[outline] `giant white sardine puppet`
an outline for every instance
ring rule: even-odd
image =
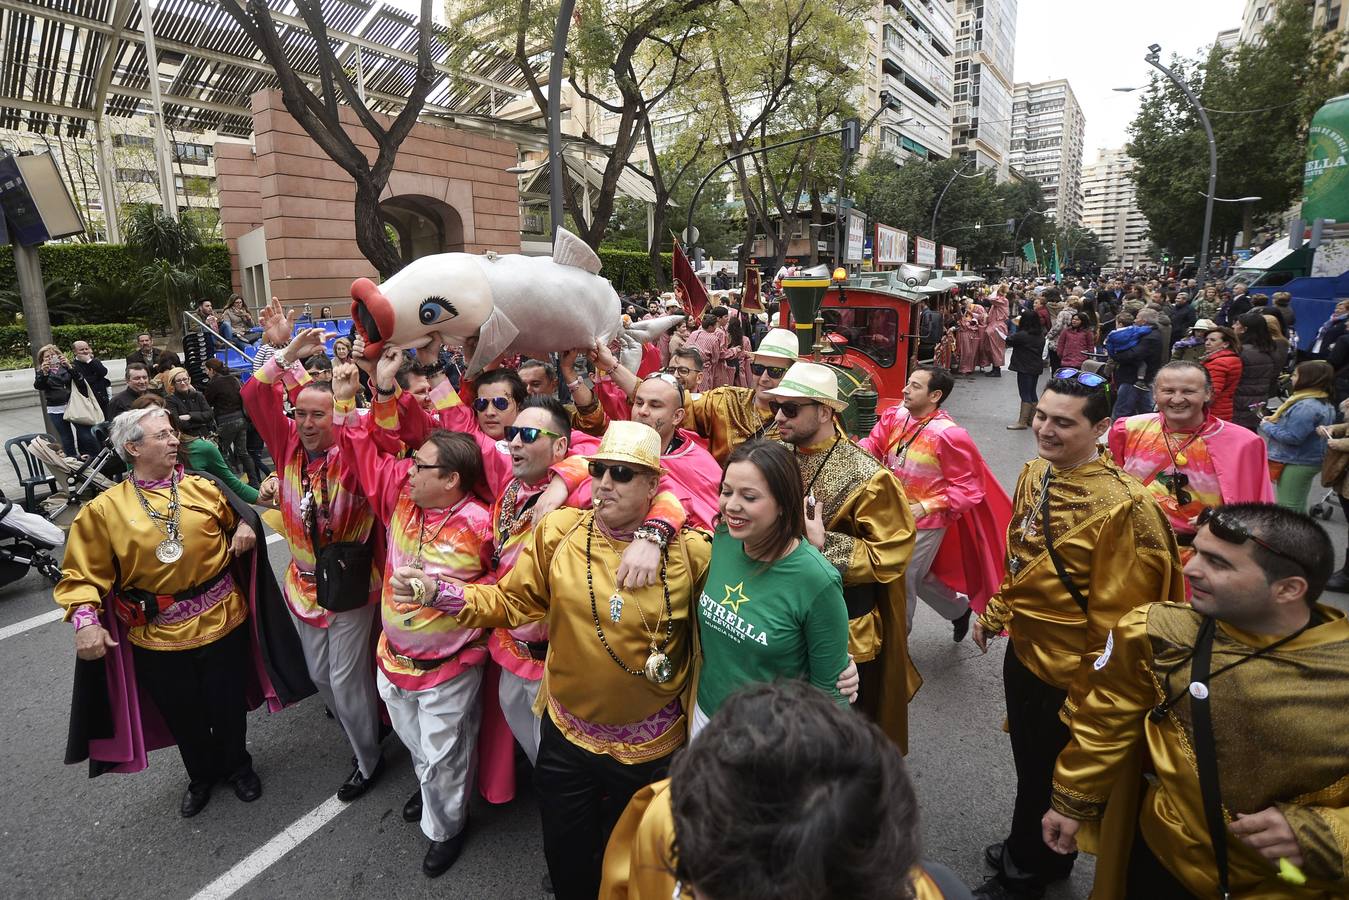
[[[551,352],[590,347],[598,341],[610,343],[624,331],[619,298],[609,281],[599,275],[601,260],[587,244],[564,229],[559,229],[552,257],[489,254],[447,253],[418,258],[381,285],[363,278],[352,283],[352,316],[357,332],[364,338],[367,358],[376,359],[385,344],[417,348],[436,340],[449,345],[460,345],[475,336],[478,343],[465,373],[472,379],[503,352],[542,356]],[[679,315],[633,323],[624,334],[625,339],[649,342],[680,320]]]

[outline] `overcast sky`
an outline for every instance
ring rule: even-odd
[[[1125,144],[1127,127],[1137,111],[1138,95],[1113,92],[1112,87],[1145,85],[1152,68],[1142,60],[1150,43],[1162,45],[1164,62],[1173,51],[1189,58],[1214,41],[1219,31],[1240,26],[1244,0],[1120,0],[1067,3],[1062,0],[1019,0],[1016,32],[1014,80],[1036,82],[1066,77],[1086,117],[1084,163],[1096,160],[1097,148],[1115,148]]]

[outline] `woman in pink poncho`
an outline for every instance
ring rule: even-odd
[[[972,375],[976,363],[983,337],[987,314],[984,309],[972,300],[968,300],[958,325],[957,338],[957,353],[959,361],[959,374]]]
[[[998,377],[1001,373],[1001,368],[1005,361],[1006,351],[1006,341],[1010,312],[1006,284],[1000,284],[991,299],[992,301],[975,362],[975,367],[990,366],[989,376]]]

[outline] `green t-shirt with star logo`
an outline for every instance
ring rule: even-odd
[[[710,717],[730,693],[747,684],[789,678],[804,678],[846,706],[836,687],[839,675],[847,665],[848,619],[839,572],[812,546],[803,539],[789,555],[767,567],[746,555],[742,544],[721,527],[715,533],[709,572],[697,606],[704,665],[699,676],[697,706]]]

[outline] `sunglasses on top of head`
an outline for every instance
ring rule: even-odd
[[[1263,539],[1253,534],[1247,525],[1235,516],[1218,508],[1209,507],[1203,510],[1196,519],[1196,525],[1200,527],[1207,526],[1212,534],[1228,543],[1242,544],[1249,540],[1270,553],[1294,563],[1306,573],[1308,566],[1298,559],[1287,553],[1276,548]]]
[[[518,437],[523,444],[533,444],[542,434],[554,438],[559,438],[563,436],[541,427],[517,426],[505,426],[504,433],[507,441],[513,441]]]
[[[624,484],[631,482],[637,473],[636,469],[628,465],[602,462],[597,460],[591,460],[588,465],[589,474],[596,479],[602,479],[607,471],[615,483]]]
[[[1107,379],[1097,374],[1083,371],[1075,368],[1062,368],[1055,370],[1053,377],[1057,379],[1065,379],[1074,381],[1090,388],[1095,388],[1106,384]]]
[[[488,408],[489,404],[499,411],[506,411],[509,407],[511,403],[511,399],[506,397],[497,397],[493,398],[476,398],[473,402],[474,409],[478,412],[483,412]]]
[[[766,371],[772,378],[779,379],[783,377],[787,371],[786,367],[774,366],[769,366],[755,362],[750,365],[751,372],[756,376],[760,376]]]

